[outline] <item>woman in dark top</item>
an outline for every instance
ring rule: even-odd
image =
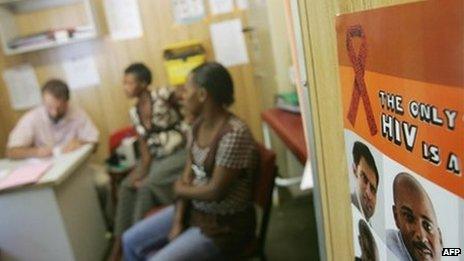
[[[255,229],[255,213],[251,199],[252,193],[252,178],[255,171],[257,154],[252,135],[246,124],[226,109],[233,103],[233,83],[230,74],[222,65],[213,62],[203,64],[192,71],[189,76],[183,98],[184,106],[189,113],[195,116],[196,120],[188,136],[188,159],[183,175],[175,184],[174,188],[177,198],[176,204],[141,222],[126,232],[123,237],[125,260],[212,260],[232,257],[240,252],[246,243],[253,238]]]

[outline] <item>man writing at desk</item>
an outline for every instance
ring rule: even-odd
[[[50,80],[43,86],[42,91],[43,105],[37,107],[26,113],[19,121],[10,134],[7,145],[7,157],[14,159],[19,159],[35,157],[42,158],[72,151],[87,143],[97,143],[99,134],[98,130],[84,111],[78,107],[69,105],[70,94],[67,84],[60,80]]]
[[[76,106],[69,104],[70,92],[66,83],[60,80],[52,79],[45,83],[42,89],[42,96],[43,104],[31,110],[23,115],[9,136],[6,155],[12,159],[37,158],[44,158],[58,155],[76,150],[85,144],[97,144],[99,135],[99,132],[86,113],[81,109]],[[106,216],[107,222],[111,223],[111,216],[112,208],[109,195],[109,178],[106,173],[92,168],[99,199]]]

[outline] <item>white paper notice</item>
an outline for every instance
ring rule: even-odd
[[[12,107],[16,110],[22,110],[30,108],[35,106],[41,103],[41,98],[40,89],[35,72],[32,66],[28,64],[24,64],[19,66],[8,69],[3,72],[3,78],[8,89],[9,93],[10,103]]]
[[[100,84],[100,78],[95,62],[93,58],[89,56],[89,57],[71,59],[66,61],[63,66],[65,72],[66,78],[71,89],[79,89],[94,86]]]
[[[176,23],[183,24],[188,24],[197,21],[201,19],[205,16],[205,9],[204,5],[203,0],[172,0],[172,5],[174,16]]]
[[[237,8],[241,10],[245,10],[249,8],[249,1],[247,0],[236,0],[236,4]]]
[[[313,188],[314,185],[313,180],[312,172],[312,168],[310,160],[307,160],[305,165],[303,173],[302,180],[300,184],[300,189],[303,190]]]
[[[140,16],[137,0],[104,0],[104,3],[106,18],[109,30],[111,34],[111,38],[114,40],[118,40],[138,38],[143,36],[143,29]]]
[[[233,0],[209,0],[209,3],[210,11],[212,15],[216,15],[221,14],[233,12],[234,6]]]
[[[242,30],[242,24],[240,19],[235,19],[217,23],[211,24],[210,29],[211,37],[216,61],[223,64],[225,66],[232,66],[236,65],[245,64],[249,62],[248,56],[247,49],[244,36]]]

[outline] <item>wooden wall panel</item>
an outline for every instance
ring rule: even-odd
[[[48,78],[66,78],[61,64],[69,58],[91,55],[95,59],[102,83],[98,86],[79,90],[72,91],[72,101],[85,109],[98,127],[101,133],[100,144],[95,159],[101,162],[107,157],[107,143],[109,134],[117,129],[129,125],[128,110],[132,102],[125,97],[121,85],[123,71],[128,64],[138,61],[144,62],[151,68],[154,78],[153,87],[167,84],[167,78],[163,65],[162,50],[166,45],[180,41],[194,39],[203,40],[209,60],[213,58],[213,53],[210,41],[209,23],[240,17],[246,26],[246,17],[244,11],[237,11],[229,14],[211,17],[207,16],[203,20],[187,26],[175,24],[171,12],[171,1],[165,0],[160,1],[138,0],[144,31],[144,36],[138,39],[119,41],[113,41],[109,38],[103,6],[103,0],[92,0],[96,21],[100,30],[99,37],[95,40],[24,54],[12,56],[5,56],[0,50],[0,71],[22,63],[30,63],[34,67],[40,84],[44,83]],[[261,96],[260,91],[254,83],[251,64],[229,68],[236,83],[236,102],[232,109],[250,125],[255,136],[260,140],[262,135],[260,125]],[[8,93],[4,82],[0,79],[0,157],[4,156],[5,146],[8,134],[19,118],[24,112],[12,111],[8,97]],[[25,31],[30,32],[42,28],[48,22],[48,15],[56,11],[52,9],[30,17],[17,17],[21,27],[25,27]],[[82,19],[78,14],[62,17],[66,24],[71,22],[79,24]],[[34,20],[46,20],[36,24]]]
[[[314,122],[314,130],[319,179],[322,202],[322,212],[324,220],[325,239],[327,260],[353,260],[352,223],[348,181],[344,144],[341,101],[338,68],[335,23],[336,14],[358,11],[404,3],[413,1],[395,0],[312,0],[299,0],[300,14],[302,21],[303,38],[307,67],[307,71],[309,84],[312,115]]]

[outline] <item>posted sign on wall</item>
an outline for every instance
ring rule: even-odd
[[[464,90],[464,0],[445,0],[420,2],[337,16],[337,37],[346,152],[351,192],[355,256],[361,260],[464,260],[462,252],[464,245]]]

